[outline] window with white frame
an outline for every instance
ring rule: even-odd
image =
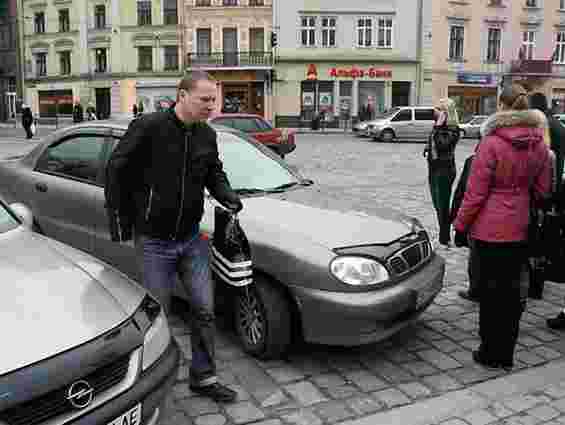
[[[392,48],[392,40],[393,20],[389,16],[385,18],[377,18],[377,31],[376,33],[377,37],[377,41],[376,45],[380,48]]]
[[[487,51],[486,62],[500,62],[501,40],[501,36],[502,32],[500,28],[488,28],[488,38]]]
[[[560,0],[559,7],[560,10],[565,10],[565,0]]]
[[[336,17],[327,17],[323,16],[321,19],[321,31],[322,47],[336,47]]]
[[[556,45],[553,59],[554,63],[565,64],[565,32],[557,32],[556,37]]]
[[[523,32],[522,41],[522,46],[524,54],[524,58],[530,60],[534,58],[535,41],[536,35],[535,31],[528,30]]]
[[[371,47],[373,39],[373,19],[368,17],[362,17],[357,19],[357,47]]]
[[[302,16],[300,22],[301,20],[300,35],[300,42],[302,47],[312,47],[316,46],[316,17],[312,16]]]
[[[526,7],[538,7],[538,0],[526,0]]]
[[[47,74],[47,53],[43,52],[40,52],[35,54],[35,62],[36,76],[39,77],[46,76]]]
[[[449,59],[454,60],[459,60],[463,59],[464,35],[464,26],[460,25],[452,25],[450,28],[449,58]]]

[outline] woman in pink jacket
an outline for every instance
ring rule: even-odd
[[[544,144],[544,129],[547,124],[544,115],[538,111],[529,109],[527,93],[522,86],[515,84],[504,89],[499,98],[500,111],[490,117],[484,127],[483,138],[473,162],[464,199],[454,223],[456,245],[460,245],[462,239],[467,234],[475,241],[480,302],[479,323],[480,348],[472,353],[474,361],[488,367],[510,369],[513,365],[514,349],[518,335],[520,318],[525,306],[520,290],[520,273],[527,260],[527,240],[530,199],[531,192],[536,202],[542,200],[549,193],[551,181],[551,165],[548,146]]]

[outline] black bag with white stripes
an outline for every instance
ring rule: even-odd
[[[245,286],[253,282],[251,252],[248,240],[243,230],[240,225],[237,215],[226,209],[216,206],[214,213],[214,229],[212,247],[211,246],[212,254],[211,268],[216,275],[225,282],[231,285],[239,287]]]

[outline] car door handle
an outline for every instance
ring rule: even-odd
[[[47,192],[48,190],[48,186],[44,183],[36,183],[35,186],[36,190],[40,192]]]

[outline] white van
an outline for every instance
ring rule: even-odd
[[[432,131],[434,123],[434,108],[430,106],[407,106],[403,107],[395,107],[376,117],[374,120],[367,122],[367,134],[375,140],[379,140],[384,142],[405,141],[427,141],[429,136]]]

